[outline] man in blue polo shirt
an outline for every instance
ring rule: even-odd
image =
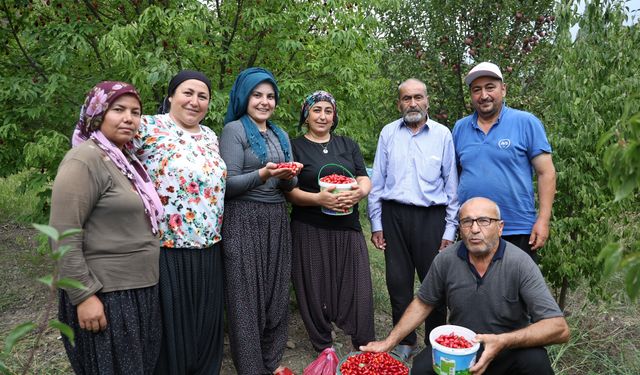
[[[452,136],[448,128],[428,118],[429,101],[425,84],[417,79],[408,79],[399,86],[398,108],[402,114],[401,118],[385,126],[380,133],[373,168],[372,189],[368,197],[368,206],[372,235],[371,239],[375,247],[385,252],[386,281],[391,303],[393,324],[396,324],[413,298],[415,272],[422,282],[437,252],[452,243],[456,236],[458,203],[456,191],[458,182]],[[417,352],[417,337],[415,332],[410,332],[393,351],[405,361]],[[426,322],[427,331],[446,322],[446,311],[443,307],[437,309]]]
[[[556,175],[551,155],[551,147],[547,139],[543,125],[533,114],[508,107],[504,101],[506,90],[502,74],[498,66],[488,62],[483,62],[474,67],[465,78],[465,82],[470,88],[471,103],[476,110],[473,114],[457,121],[452,131],[460,175],[460,183],[458,189],[459,201],[463,203],[473,197],[486,197],[496,202],[500,208],[505,222],[503,238],[524,250],[537,262],[537,251],[544,245],[549,235],[549,226],[556,185]],[[534,170],[537,176],[539,213],[536,215],[532,175]]]
[[[482,346],[475,363],[470,369],[473,374],[505,375],[509,374],[530,375],[554,374],[544,346],[568,342],[570,332],[562,312],[552,296],[539,269],[529,256],[513,245],[500,238],[504,224],[498,206],[487,198],[473,198],[461,205],[459,218],[461,241],[443,250],[435,259],[415,298],[398,323],[385,340],[371,343],[360,347],[361,351],[381,352],[391,350],[406,334],[414,329],[439,306],[447,305],[450,313],[449,320],[451,324],[462,326],[476,332],[475,341],[480,342]],[[432,348],[428,345],[413,361],[412,374],[435,374],[432,365]]]

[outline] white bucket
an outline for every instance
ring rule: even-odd
[[[321,191],[324,191],[331,186],[335,186],[335,188],[332,192],[333,194],[337,194],[341,192],[348,191],[352,190],[351,185],[352,187],[353,183],[347,184],[335,184],[318,181],[319,186]],[[350,215],[353,211],[353,207],[351,207],[345,211],[336,211],[329,209],[325,207],[321,207],[321,211],[327,215],[338,216]]]
[[[453,332],[456,336],[461,336],[471,343],[477,334],[467,328],[455,325],[443,325],[433,329],[429,335],[429,340],[433,349],[432,352],[433,368],[436,373],[442,375],[457,374],[470,374],[469,369],[476,363],[476,354],[480,347],[480,343],[474,343],[471,348],[451,348],[438,344],[435,340],[442,335],[447,335]]]

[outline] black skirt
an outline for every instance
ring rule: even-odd
[[[223,291],[222,258],[219,244],[215,244],[211,247],[203,249],[161,248],[160,257],[160,292],[163,326],[162,348],[155,374],[192,375],[219,374],[222,362],[224,329],[223,320]]]
[[[103,304],[108,327],[103,331],[95,333],[80,328],[77,316],[77,306],[72,305],[65,291],[59,291],[59,320],[72,328],[75,334],[75,347],[63,335],[63,341],[71,366],[76,374],[124,374],[153,374],[160,349],[161,324],[158,289],[157,285],[151,287],[95,294]]]

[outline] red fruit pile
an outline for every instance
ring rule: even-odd
[[[450,348],[461,349],[471,348],[474,345],[464,338],[465,337],[455,335],[453,332],[447,335],[442,335],[434,340],[439,344]]]
[[[356,183],[356,179],[342,175],[336,174],[332,174],[321,178],[320,181],[325,183],[336,184],[351,184]]]
[[[285,168],[290,169],[295,171],[298,167],[297,167],[296,163],[292,162],[284,162],[282,163],[277,163],[276,168],[277,169]]]
[[[375,353],[367,352],[354,355],[346,359],[339,368],[342,375],[361,375],[365,374],[376,375],[409,375],[409,368],[401,362],[391,356],[387,353]]]

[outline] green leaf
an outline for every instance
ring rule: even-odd
[[[27,322],[19,325],[14,328],[7,337],[5,341],[5,353],[10,353],[15,344],[21,339],[35,328],[36,328],[36,324],[32,322]]]
[[[75,289],[86,290],[87,288],[80,282],[76,280],[68,278],[61,278],[56,282],[56,286],[59,287],[67,289]]]
[[[51,257],[56,261],[62,258],[66,253],[72,249],[72,247],[68,245],[62,245],[61,247],[60,245],[56,251],[52,253]]]
[[[49,322],[49,326],[55,329],[57,329],[64,335],[68,338],[72,345],[76,345],[74,341],[75,337],[74,332],[72,328],[66,324],[54,319],[53,319]]]
[[[10,370],[6,367],[2,361],[0,361],[0,372],[1,374],[10,375],[12,374]]]
[[[621,200],[627,197],[634,191],[637,186],[637,182],[631,179],[625,179],[617,188],[615,192],[615,200],[616,202]]]
[[[615,271],[616,271],[622,259],[622,249],[618,243],[608,243],[602,250],[598,256],[598,260],[603,261],[604,265],[603,273],[605,277],[609,276]]]
[[[604,133],[600,138],[597,144],[597,148],[600,149],[602,149],[612,138],[615,133],[613,131],[609,131],[609,132]]]
[[[68,237],[75,235],[82,232],[82,229],[70,229],[65,231],[60,235],[59,239],[61,240]]]
[[[46,225],[38,224],[33,223],[32,225],[39,231],[46,235],[55,241],[59,241],[59,235],[58,231],[54,228],[50,226]]]
[[[50,287],[52,286],[53,282],[53,278],[51,275],[47,275],[36,279],[40,282]]]
[[[633,300],[637,299],[640,292],[640,262],[630,267],[626,270],[625,281],[625,285],[628,296]]]

